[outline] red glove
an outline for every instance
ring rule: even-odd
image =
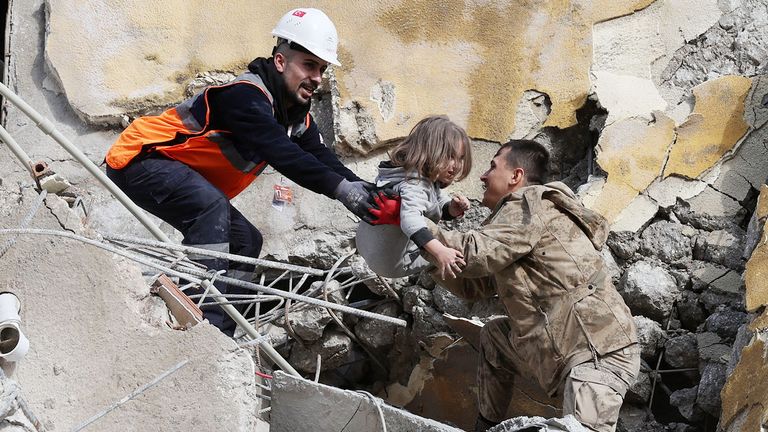
[[[374,217],[370,223],[373,225],[380,225],[387,224],[400,225],[400,214],[401,198],[393,189],[386,189],[385,190],[381,190],[373,197],[377,208],[372,208],[368,210]]]

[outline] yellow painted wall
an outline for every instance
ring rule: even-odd
[[[591,32],[592,23],[631,13],[650,4],[653,0],[543,1],[484,1],[386,0],[375,2],[326,1],[307,2],[306,6],[320,7],[334,20],[339,31],[342,67],[337,69],[342,108],[357,102],[373,120],[379,141],[403,136],[421,117],[442,112],[464,125],[474,137],[503,142],[513,131],[517,101],[526,89],[535,89],[550,95],[553,108],[546,125],[565,127],[575,123],[575,109],[583,104],[590,87],[588,72],[592,57]],[[185,85],[197,72],[213,70],[240,70],[254,57],[269,54],[273,42],[269,33],[279,17],[296,3],[284,1],[251,1],[211,2],[195,0],[157,2],[152,0],[74,0],[50,2],[50,23],[46,51],[74,108],[91,118],[115,117],[125,111],[157,104],[168,104],[181,100]],[[396,92],[395,111],[385,120],[370,93],[379,82],[392,83]]]

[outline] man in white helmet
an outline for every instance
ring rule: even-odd
[[[321,10],[300,7],[285,14],[271,33],[278,38],[271,58],[256,58],[249,64],[248,71],[227,84],[210,88],[159,115],[138,118],[124,131],[106,155],[107,175],[138,205],[167,222],[182,233],[186,245],[258,258],[262,244],[262,234],[229,201],[243,190],[269,165],[301,186],[339,201],[354,214],[371,224],[398,218],[394,201],[387,201],[389,213],[375,210],[378,190],[346,168],[322,142],[318,128],[309,112],[311,98],[329,64],[340,66],[337,56],[338,37],[335,26]],[[250,280],[255,266],[206,257],[195,260],[214,271],[227,270],[227,276]],[[228,335],[233,335],[235,324],[218,306],[203,306],[204,317]],[[223,293],[235,294],[244,291],[216,281],[217,288]],[[372,209],[380,215],[377,219],[368,211]]]

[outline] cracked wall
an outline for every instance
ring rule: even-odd
[[[765,79],[768,6],[756,0],[550,2],[390,0],[372,4],[323,1],[313,4],[327,11],[339,28],[342,66],[329,75],[323,91],[324,120],[338,151],[354,156],[344,160],[361,177],[372,179],[383,148],[403,135],[425,114],[444,113],[468,128],[473,138],[476,164],[470,177],[452,188],[478,199],[482,193],[477,179],[500,142],[512,136],[545,138],[567,130],[576,121],[598,141],[593,165],[586,137],[573,134],[548,142],[554,153],[584,159],[575,186],[589,175],[591,181],[580,190],[586,204],[611,219],[614,233],[651,236],[647,228],[661,219],[687,225],[681,230],[703,260],[724,262],[728,254],[708,249],[707,240],[738,243],[726,230],[746,223],[768,172],[765,123],[768,118],[768,86]],[[208,84],[222,82],[239,72],[253,56],[268,53],[272,42],[268,33],[282,12],[296,5],[286,2],[210,5],[199,2],[137,2],[13,0],[10,70],[12,86],[98,164],[120,128],[135,114],[160,110]],[[265,255],[326,268],[351,247],[348,240],[356,224],[341,206],[296,187],[295,206],[279,211],[270,207],[273,187],[282,177],[270,169],[234,202],[265,234]],[[88,212],[87,225],[102,231],[146,233],[68,156],[12,107],[5,125],[36,160],[47,160],[80,191]],[[759,314],[766,297],[762,285],[763,249],[757,248],[745,272],[748,309]],[[3,148],[0,190],[6,196],[33,188],[27,174]],[[765,368],[757,338],[745,353],[734,386]],[[719,271],[708,283],[718,295],[739,296],[739,270]],[[723,396],[723,420],[735,425],[745,411],[733,386]],[[698,268],[682,269],[663,250],[658,256],[682,286],[696,279]],[[654,247],[636,245],[614,253],[654,255]],[[591,103],[602,109],[579,120],[577,110]],[[765,313],[753,322],[752,332],[765,327]],[[162,228],[178,239],[171,227]]]
[[[376,139],[366,141],[370,147],[404,135],[423,116],[443,112],[467,127],[473,137],[504,142],[514,131],[517,101],[531,88],[548,94],[553,104],[545,125],[567,127],[575,122],[574,111],[584,103],[590,86],[587,72],[592,58],[591,25],[644,8],[651,0],[611,0],[564,3],[536,2],[523,4],[503,1],[485,4],[412,0],[346,4],[330,1],[315,4],[331,15],[339,30],[341,67],[336,70],[339,94],[340,123],[347,116],[364,117]],[[181,100],[185,86],[198,72],[240,70],[254,57],[268,53],[273,42],[268,33],[283,12],[294,5],[287,2],[249,3],[247,8],[237,1],[214,7],[204,2],[109,2],[101,0],[81,0],[70,2],[46,2],[47,19],[46,57],[73,109],[90,122],[117,121],[122,114],[170,104]],[[352,130],[342,130],[339,137],[354,144],[361,139]]]

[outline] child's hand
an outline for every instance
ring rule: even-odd
[[[439,240],[433,239],[425,245],[425,249],[434,257],[442,279],[455,278],[457,274],[461,272],[461,267],[466,264],[462,253],[456,249],[450,248],[442,244]]]
[[[469,210],[470,206],[470,202],[465,196],[461,195],[455,195],[452,199],[449,205],[448,211],[451,216],[455,217],[459,217],[464,215],[465,211]]]

